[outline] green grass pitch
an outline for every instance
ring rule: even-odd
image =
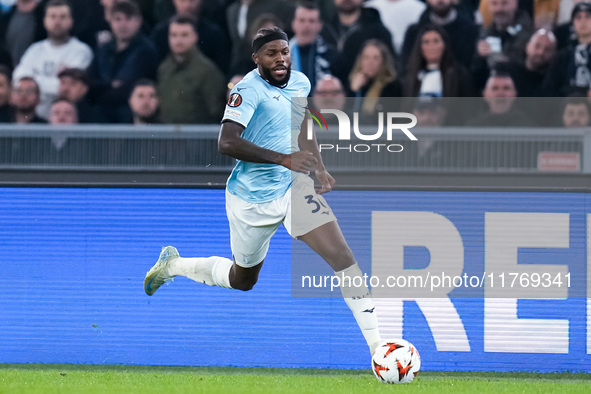
[[[469,393],[483,394],[494,393],[591,393],[591,375],[566,373],[556,374],[513,373],[421,372],[412,384],[387,385],[377,381],[370,370],[322,370],[249,368],[113,366],[73,365],[0,364],[0,393],[77,393],[122,393],[126,394],[141,393],[293,393],[353,393],[357,394],[376,393]]]

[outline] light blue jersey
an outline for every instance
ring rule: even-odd
[[[310,91],[310,83],[308,79],[303,73],[292,70],[287,87],[281,88],[272,85],[265,81],[255,69],[249,73],[233,88],[224,113],[223,121],[232,121],[243,125],[245,129],[242,134],[243,138],[261,147],[285,154],[293,153],[299,149],[297,142],[300,131],[300,127],[304,117],[305,108],[301,105],[294,109],[294,116],[292,120],[292,97],[307,97]],[[284,195],[290,187],[291,181],[291,171],[283,166],[272,164],[253,163],[238,160],[227,182],[227,190],[231,193],[248,202],[261,203],[274,200]]]

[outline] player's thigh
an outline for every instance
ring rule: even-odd
[[[349,267],[355,263],[355,258],[344,237],[337,222],[331,221],[320,226],[297,238],[304,242],[313,250],[321,256],[335,271],[339,271]]]
[[[346,268],[355,263],[353,255],[342,233],[332,210],[322,195],[316,193],[312,179],[306,176],[300,176],[292,183],[290,211],[286,219],[286,226],[291,235],[307,244],[337,271]]]
[[[284,217],[277,213],[273,203],[254,204],[246,202],[228,192],[226,194],[226,210],[230,227],[230,235],[232,251],[235,263],[240,267],[248,269],[255,266],[264,260],[269,248],[270,240],[277,230]]]
[[[312,179],[305,175],[299,175],[293,180],[284,225],[291,236],[298,239],[303,235],[327,223],[336,221],[336,218],[330,207],[322,195],[317,194]]]

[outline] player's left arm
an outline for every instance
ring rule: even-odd
[[[316,159],[317,162],[315,172],[316,177],[321,184],[321,189],[317,190],[318,195],[331,191],[335,183],[334,178],[329,174],[324,165],[314,130],[311,130],[311,139],[308,139],[308,115],[306,115],[301,125],[300,133],[298,137],[298,142],[301,150],[311,152]]]

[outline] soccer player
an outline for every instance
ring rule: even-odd
[[[252,289],[256,282],[269,247],[270,239],[282,222],[291,236],[306,243],[330,265],[338,276],[346,279],[341,282],[341,290],[372,352],[380,341],[374,305],[366,286],[354,287],[362,273],[340,230],[335,217],[322,195],[331,190],[335,181],[325,169],[315,138],[309,141],[304,121],[304,106],[298,107],[299,111],[293,114],[291,108],[292,97],[308,97],[311,83],[303,73],[291,70],[291,61],[287,36],[280,28],[260,29],[253,41],[253,59],[257,67],[233,87],[224,115],[218,142],[220,153],[239,159],[227,182],[226,195],[226,209],[229,222],[233,260],[224,257],[182,258],[173,246],[163,248],[158,261],[146,275],[144,283],[145,292],[150,295],[171,278],[180,275],[207,285],[246,290]],[[315,170],[315,174],[322,186],[316,193],[313,181],[308,175],[310,170]]]

